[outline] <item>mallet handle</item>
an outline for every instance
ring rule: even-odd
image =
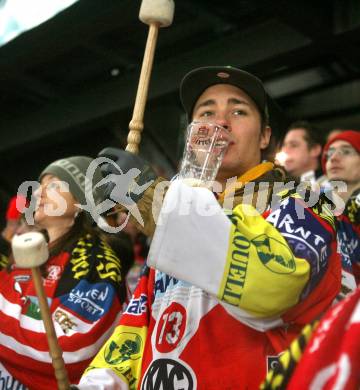
[[[132,118],[129,124],[129,129],[130,129],[127,140],[128,144],[125,150],[138,155],[139,150],[139,145],[141,141],[141,133],[143,129],[143,120],[150,79],[158,33],[159,26],[156,22],[149,25],[149,30],[146,45],[142,66],[136,97]]]
[[[32,273],[33,281],[38,299],[42,318],[44,325],[47,337],[49,348],[49,352],[52,359],[52,363],[57,381],[58,387],[59,390],[69,390],[70,386],[67,373],[62,355],[62,351],[58,343],[58,342],[53,322],[52,321],[50,312],[47,300],[45,294],[42,282],[42,278],[39,267],[31,267]]]

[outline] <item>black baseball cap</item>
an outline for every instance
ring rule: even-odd
[[[195,69],[186,74],[182,80],[180,86],[180,99],[189,119],[191,119],[194,107],[196,102],[205,89],[213,85],[220,84],[226,84],[233,85],[241,89],[249,95],[257,106],[263,118],[268,119],[267,95],[261,80],[255,76],[247,72],[231,66],[210,66]]]

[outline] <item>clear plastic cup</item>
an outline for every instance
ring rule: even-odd
[[[214,123],[193,121],[188,127],[184,153],[178,178],[193,186],[207,186],[212,184],[216,177],[226,151],[231,139],[231,135],[229,131],[223,127]]]

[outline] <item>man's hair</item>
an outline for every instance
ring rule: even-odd
[[[316,145],[318,144],[322,146],[323,148],[325,141],[321,129],[315,126],[308,121],[304,120],[300,120],[292,122],[288,128],[287,133],[291,130],[296,129],[303,129],[305,133],[304,138],[308,145],[309,150],[310,149]]]
[[[259,111],[260,115],[260,118],[261,132],[265,132],[264,131],[267,126],[270,126],[268,114],[265,114],[260,111],[258,107],[257,107]]]

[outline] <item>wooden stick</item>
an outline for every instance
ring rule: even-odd
[[[54,370],[59,390],[70,390],[70,385],[64,361],[62,355],[62,351],[59,345],[47,300],[44,290],[42,282],[42,278],[39,267],[31,267],[32,275],[36,293],[38,297],[40,310],[46,333],[49,349],[50,356],[52,359],[52,363]]]
[[[138,155],[139,149],[139,145],[141,141],[141,133],[144,127],[143,122],[146,101],[147,99],[149,85],[152,68],[158,34],[159,24],[157,23],[151,23],[149,26],[149,30],[146,45],[142,66],[136,97],[132,118],[129,124],[129,129],[130,129],[127,140],[128,144],[125,150]]]

